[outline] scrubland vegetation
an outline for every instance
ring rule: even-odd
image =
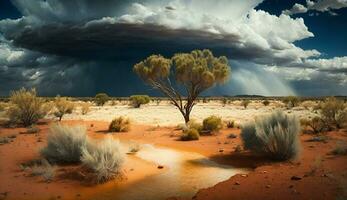
[[[100,93],[95,96],[95,100],[94,100],[97,106],[103,106],[106,102],[110,100],[110,97],[105,93]]]
[[[130,130],[130,120],[126,118],[122,117],[118,117],[113,120],[112,121],[109,126],[109,131],[112,132],[126,132]]]
[[[63,164],[76,164],[80,163],[95,175],[96,182],[101,183],[112,179],[121,173],[121,167],[124,161],[124,154],[120,149],[120,143],[109,137],[100,141],[96,141],[87,137],[86,131],[85,127],[77,126],[72,127],[56,124],[51,126],[47,141],[47,146],[41,150],[41,155],[47,160],[52,163]],[[41,166],[36,168],[45,172],[44,170],[47,166],[43,168]]]
[[[57,96],[54,102],[55,110],[54,115],[59,118],[59,121],[63,120],[62,119],[65,114],[71,114],[73,111],[75,107],[74,103],[68,100],[67,98]]]
[[[300,124],[298,119],[294,116],[287,115],[280,111],[276,111],[270,115],[256,118],[255,121],[244,125],[242,129],[241,135],[244,146],[244,148],[252,151],[258,154],[264,155],[277,160],[285,160],[294,158],[299,155],[300,147],[299,139],[300,129]]]
[[[22,89],[18,90],[20,91],[15,91],[11,93],[10,97],[10,101],[11,105],[9,109],[7,111],[9,118],[12,123],[19,123],[25,126],[29,126],[35,123],[39,120],[43,118],[48,113],[51,108],[46,104],[45,103],[44,99],[37,97],[35,89],[30,90]]]
[[[225,96],[221,98],[208,97],[198,98],[201,93],[217,84],[223,84],[230,75],[228,60],[224,57],[215,57],[209,50],[197,51],[175,55],[171,58],[155,55],[151,56],[134,66],[134,71],[145,83],[162,92],[167,98],[150,99],[148,95],[134,95],[127,98],[112,98],[104,93],[97,94],[94,98],[86,99],[82,102],[66,97],[46,98],[38,97],[36,91],[23,89],[12,92],[8,103],[0,103],[0,112],[6,113],[9,120],[13,124],[26,126],[26,131],[20,133],[27,137],[45,134],[45,130],[37,123],[44,118],[49,126],[53,118],[58,116],[59,121],[66,120],[71,115],[87,115],[85,119],[89,120],[95,110],[106,110],[113,115],[121,116],[115,118],[100,131],[90,127],[88,131],[94,134],[101,132],[131,132],[130,127],[136,131],[140,128],[122,114],[116,113],[111,109],[118,106],[122,109],[136,114],[146,109],[152,109],[156,105],[174,106],[178,109],[180,120],[184,119],[184,124],[175,128],[152,124],[150,133],[151,141],[163,130],[167,131],[157,141],[165,140],[187,148],[191,145],[198,144],[197,148],[204,148],[204,144],[217,143],[211,157],[216,156],[216,152],[227,154],[226,150],[219,147],[230,148],[228,154],[247,158],[243,153],[262,156],[277,161],[286,161],[299,158],[303,145],[300,141],[313,143],[312,148],[316,148],[315,142],[327,142],[330,137],[329,132],[334,131],[342,137],[344,133],[336,131],[345,128],[347,124],[347,111],[346,104],[343,100],[332,97],[324,100],[318,99],[307,100],[292,96],[281,98],[233,98]],[[79,166],[81,171],[93,174],[93,180],[98,183],[104,183],[122,174],[122,169],[126,156],[122,150],[120,142],[112,138],[122,136],[133,137],[131,133],[101,135],[99,140],[93,139],[87,135],[87,129],[83,126],[70,126],[59,124],[52,124],[49,129],[46,139],[47,143],[40,151],[40,160],[29,164],[22,164],[23,170],[30,170],[31,176],[41,176],[48,182],[54,179],[57,167],[67,165]],[[230,112],[239,111],[247,114],[247,119],[244,121],[228,116],[207,112],[191,117],[191,112],[196,104],[203,109],[209,106],[208,102],[212,102],[214,112],[221,112],[217,107],[224,106],[223,111]],[[347,144],[336,139],[329,150],[329,156],[339,157],[347,154]],[[0,145],[8,145],[15,139],[10,136],[0,136]],[[129,147],[129,153],[136,156],[141,146],[137,144]],[[270,113],[254,117],[250,113],[258,111]],[[299,112],[311,115],[300,117],[294,114]],[[303,140],[300,133],[307,137],[314,137]],[[162,117],[156,111],[156,120]],[[146,104],[150,104],[139,109],[134,109],[130,107],[138,108]],[[139,132],[136,138],[146,134]],[[81,112],[73,112],[78,107]],[[186,93],[181,93],[181,89],[185,89]],[[139,119],[145,120],[145,116]]]
[[[60,163],[77,163],[80,161],[81,153],[81,147],[85,146],[87,141],[86,142],[87,136],[85,127],[78,126],[72,127],[65,126],[57,124],[50,126],[50,131],[48,135],[47,142],[47,146],[41,150],[41,155],[45,158],[51,162]]]
[[[133,95],[135,96],[131,96],[130,99],[131,103],[134,108],[140,108],[141,105],[144,105],[149,103],[150,101],[150,97],[147,95]]]
[[[99,183],[105,182],[114,178],[121,173],[121,169],[123,162],[124,164],[125,155],[121,152],[120,147],[120,142],[116,141],[111,137],[107,137],[101,141],[88,141],[86,145],[81,148],[82,153],[81,160],[82,164],[89,169],[91,169],[96,175],[96,181]]]

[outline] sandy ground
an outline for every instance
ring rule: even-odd
[[[69,120],[87,120],[110,121],[116,117],[125,116],[129,118],[134,122],[140,124],[167,126],[173,126],[184,123],[184,119],[177,108],[165,102],[163,102],[159,105],[154,104],[144,105],[140,108],[133,108],[125,103],[125,105],[119,105],[111,106],[107,105],[102,107],[92,106],[90,111],[87,115],[82,115],[78,108],[73,114],[64,116],[64,119]],[[261,102],[252,102],[246,109],[239,105],[241,102],[236,102],[224,106],[219,102],[211,102],[206,104],[200,103],[194,107],[190,118],[201,122],[203,119],[212,115],[216,115],[223,118],[223,120],[234,120],[238,123],[242,123],[246,121],[251,120],[256,116],[270,113],[276,109],[282,109],[289,113],[294,114],[301,118],[305,117],[314,116],[315,114],[311,111],[302,107],[297,107],[289,110],[284,108],[282,104],[278,102],[274,102],[268,107],[263,106]]]
[[[327,133],[330,138],[326,143],[318,142],[306,142],[312,135],[302,135],[301,140],[303,146],[301,158],[295,161],[289,162],[276,163],[263,158],[254,156],[248,152],[236,153],[233,148],[241,144],[240,138],[232,139],[227,138],[228,134],[232,133],[239,135],[240,129],[224,129],[218,135],[201,137],[200,141],[185,142],[177,141],[180,132],[171,127],[153,127],[146,125],[133,125],[130,132],[126,133],[114,134],[115,138],[153,144],[159,146],[200,153],[218,162],[238,167],[251,168],[255,169],[246,176],[237,175],[224,182],[220,183],[213,187],[200,190],[193,199],[300,199],[334,199],[343,194],[341,188],[346,187],[347,171],[347,156],[334,156],[329,154],[339,141],[347,141],[347,135],[345,131]],[[22,128],[9,129],[1,128],[0,135],[4,136],[13,134],[17,136],[12,143],[0,145],[1,164],[0,169],[0,195],[6,199],[82,199],[100,193],[117,184],[129,184],[146,176],[162,172],[153,164],[130,158],[124,169],[127,175],[125,180],[117,180],[100,186],[88,186],[80,176],[76,175],[76,166],[67,166],[59,167],[57,178],[50,183],[43,182],[42,178],[29,176],[28,172],[21,171],[18,164],[38,158],[37,150],[45,144],[48,124],[39,125],[41,132],[37,135],[19,134],[26,130]],[[91,137],[98,138],[104,137],[108,126],[108,122],[94,121],[63,121],[68,125],[83,124],[88,127],[88,133]],[[301,178],[301,180],[290,180],[294,176]],[[37,139],[42,138],[42,143]]]

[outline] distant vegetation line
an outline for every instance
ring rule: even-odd
[[[225,99],[238,101],[236,100],[242,100],[246,99],[251,100],[265,100],[263,99],[272,100],[282,100],[288,96],[271,96],[251,95],[236,95],[234,96],[203,96],[196,99],[198,100],[202,100],[206,99],[212,101],[217,100],[215,101]],[[323,100],[328,97],[332,97],[330,96],[297,96],[302,100]],[[71,99],[69,100],[82,101],[94,101],[95,97],[71,97],[67,96]],[[111,96],[109,97],[111,101],[118,100],[122,101],[123,100],[128,100],[131,98],[129,97],[118,97],[114,96],[114,97]],[[151,96],[150,98],[153,100],[169,100],[169,98],[161,96]],[[53,100],[56,98],[52,96],[40,96],[48,100]],[[333,96],[339,99],[346,100],[347,100],[347,96]],[[0,97],[0,101],[9,101],[9,97],[3,97]]]

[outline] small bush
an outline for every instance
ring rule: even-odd
[[[229,128],[235,128],[235,121],[231,120],[227,121],[226,120],[226,124],[227,128],[231,129]]]
[[[89,102],[85,102],[81,104],[81,111],[82,115],[86,115],[90,110],[90,108],[91,104]]]
[[[141,147],[138,143],[134,142],[130,144],[129,147],[129,153],[134,154],[140,151]]]
[[[270,101],[266,100],[265,100],[262,102],[264,106],[269,106],[270,105]]]
[[[232,133],[227,136],[228,139],[233,139],[237,138],[237,135]]]
[[[336,146],[332,152],[332,154],[337,155],[347,155],[347,144],[343,142],[338,142]]]
[[[97,106],[103,106],[106,102],[110,100],[109,96],[105,93],[100,93],[95,96],[95,100],[94,100]]]
[[[54,113],[55,116],[59,118],[59,121],[61,121],[63,116],[66,114],[71,114],[73,112],[74,108],[74,103],[68,100],[66,99],[68,98],[58,97],[60,96],[56,97],[54,104],[56,109]]]
[[[36,126],[31,125],[33,126],[28,127],[26,133],[31,134],[35,134],[40,132],[40,129]]]
[[[0,145],[6,144],[11,142],[11,139],[7,137],[0,137]]]
[[[146,95],[133,95],[135,96],[131,96],[130,99],[131,103],[134,108],[140,108],[141,105],[148,104],[150,101],[150,97]]]
[[[181,139],[182,141],[186,141],[199,140],[200,134],[199,136],[199,132],[196,129],[192,128],[184,130],[182,136],[181,134]]]
[[[347,111],[346,106],[342,100],[339,100],[333,97],[329,98],[328,98],[316,108],[320,110],[320,112],[321,116],[326,125],[330,130],[333,129],[339,129],[346,125],[347,119]]]
[[[77,126],[73,127],[65,126],[59,124],[51,125],[47,140],[47,146],[41,150],[41,155],[49,161],[51,162],[64,163],[77,163],[80,161],[81,153],[81,148],[85,146],[87,137],[86,135],[86,131],[85,127]]]
[[[291,108],[294,107],[298,106],[300,103],[300,99],[298,97],[294,96],[287,96],[289,97],[285,97],[283,100],[283,104],[284,103],[289,107]]]
[[[119,118],[115,118],[110,124],[109,127],[109,131],[112,132],[126,132],[130,130],[130,120],[126,118],[122,117],[117,117]]]
[[[198,131],[200,133],[203,129],[203,128],[202,124],[197,122],[194,120],[190,120],[187,124],[186,130],[187,129],[194,129]]]
[[[311,119],[304,119],[300,120],[300,122],[303,127],[307,127],[311,129],[314,134],[318,134],[324,131],[325,127],[326,127],[323,120],[319,117],[315,116],[317,117],[315,117]]]
[[[56,167],[51,165],[48,161],[43,159],[43,160],[29,167],[31,170],[31,174],[34,176],[42,176],[46,182],[52,181],[54,179],[56,172]]]
[[[243,100],[241,103],[242,106],[246,109],[250,103],[250,100]]]
[[[96,181],[99,183],[105,182],[114,178],[121,173],[121,167],[124,162],[125,156],[121,151],[120,145],[119,141],[115,141],[112,137],[108,137],[100,142],[89,141],[87,145],[82,148],[82,155],[81,160],[83,165],[94,172],[96,176]]]
[[[285,114],[281,111],[276,111],[270,115],[261,117],[255,119],[255,122],[251,122],[247,124],[242,127],[241,136],[243,142],[244,148],[252,151],[259,154],[264,155],[277,160],[286,160],[294,158],[298,155],[300,145],[299,140],[300,124],[298,119],[294,116],[290,116]]]
[[[203,131],[212,132],[218,132],[221,128],[222,130],[222,121],[220,117],[215,116],[211,116],[203,120]]]
[[[29,90],[23,88],[18,91],[12,91],[10,97],[10,101],[12,106],[7,110],[7,114],[9,117],[11,122],[16,123],[20,123],[24,125],[25,126],[29,126],[35,123],[39,120],[46,116],[47,112],[47,110],[45,106],[44,101],[42,98],[37,97],[35,89]]]

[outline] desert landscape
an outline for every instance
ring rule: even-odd
[[[199,138],[183,142],[185,123],[178,110],[166,98],[154,99],[136,109],[130,97],[119,100],[108,98],[104,105],[99,105],[96,97],[94,101],[82,101],[77,98],[67,98],[57,97],[53,100],[47,99],[43,105],[51,106],[45,117],[27,128],[10,123],[8,115],[11,105],[7,100],[1,103],[1,113],[2,124],[0,129],[1,139],[0,153],[1,157],[1,199],[8,199],[212,199],[279,199],[342,199],[346,197],[347,134],[346,129],[326,130],[316,133],[309,121],[321,116],[318,106],[327,101],[340,102],[336,99],[307,99],[291,105],[288,99],[300,99],[295,97],[272,98],[266,99],[246,97],[242,98],[206,98],[199,100],[192,113],[191,126],[207,123],[203,120],[213,115],[222,120],[219,129],[210,133],[201,133]],[[94,172],[87,169],[86,165],[73,162],[69,164],[45,160],[43,151],[51,134],[70,131],[72,135],[84,130],[89,140],[96,140],[100,142],[110,137],[115,141],[119,141],[116,152],[124,155],[122,163],[115,176],[110,177],[106,180],[98,179]],[[300,148],[298,155],[286,161],[280,161],[264,155],[258,154],[246,149],[241,133],[244,125],[259,117],[266,116],[279,110],[287,115],[300,117],[302,124],[298,138]],[[127,129],[116,131],[110,130],[110,122],[121,117],[130,121],[121,124]],[[57,116],[57,108],[63,100],[65,106],[72,106],[72,110],[65,113],[61,120]],[[248,192],[250,187],[255,192]],[[248,106],[244,106],[246,100]]]
[[[0,200],[347,200],[347,49],[346,42],[347,0],[115,0],[0,0]]]

